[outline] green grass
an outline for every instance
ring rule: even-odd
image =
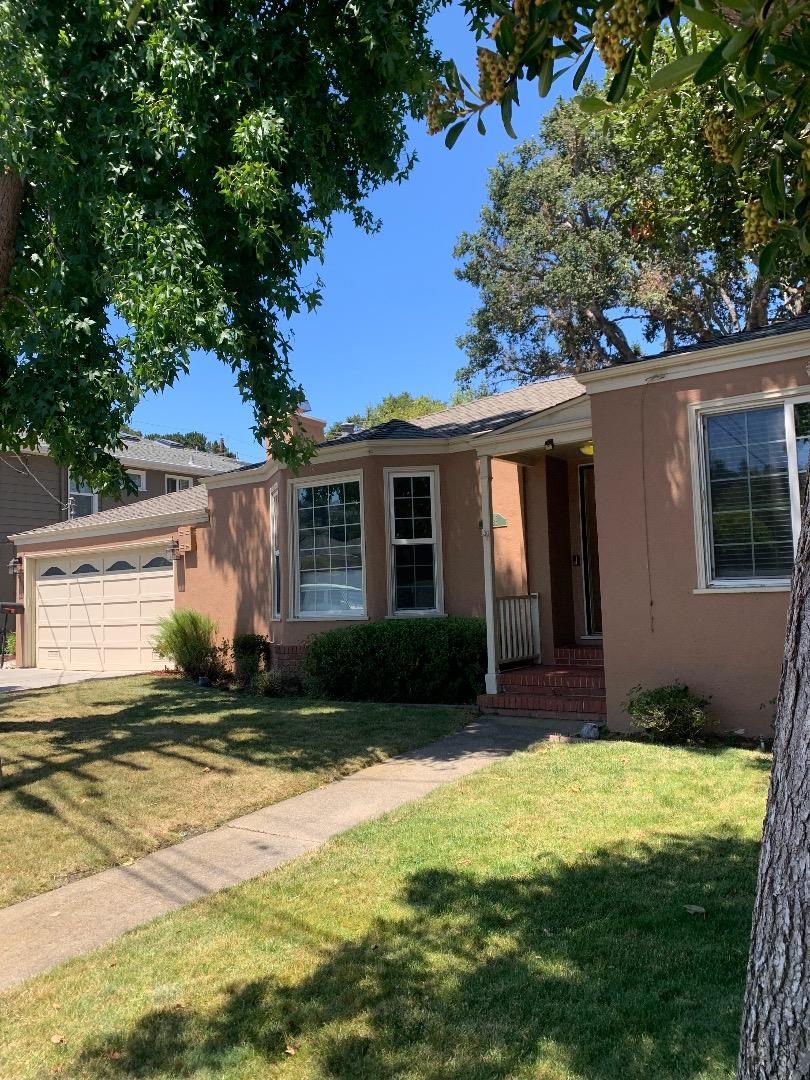
[[[759,839],[769,765],[767,756],[739,750],[708,752],[611,741],[590,745],[544,744],[338,838],[314,856],[179,911],[0,997],[0,1076],[23,1080],[55,1075],[78,1080],[266,1080],[687,1080],[732,1080]],[[685,904],[705,907],[705,916],[687,913]]]
[[[199,687],[177,678],[133,677],[93,681],[26,694],[0,695],[0,907],[61,884],[77,876],[122,863],[267,804],[273,803],[438,737],[462,725],[466,715],[460,710],[359,704],[321,704],[298,699],[276,701]]]

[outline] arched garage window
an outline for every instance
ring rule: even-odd
[[[172,566],[172,562],[168,559],[162,556],[156,556],[143,565],[144,570],[163,568],[167,568]]]

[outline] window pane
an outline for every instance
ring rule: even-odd
[[[323,614],[363,613],[364,605],[362,581],[361,530],[358,481],[309,486],[298,489],[298,608],[301,613],[310,615]]]
[[[434,560],[434,548],[432,544],[396,546],[393,548],[394,556],[395,610],[432,610],[436,607]]]
[[[717,580],[785,578],[791,574],[793,554],[788,459],[783,406],[707,417],[706,422],[713,576]]]
[[[393,539],[398,540],[431,540],[433,535],[431,512],[432,506],[431,479],[428,475],[415,477],[394,477],[392,486],[393,498]]]

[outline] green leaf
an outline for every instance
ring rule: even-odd
[[[681,12],[684,17],[695,25],[705,29],[717,32],[727,37],[731,35],[732,31],[727,24],[718,14],[685,4],[681,4]]]
[[[452,149],[467,124],[467,118],[454,124],[449,128],[445,137],[445,145],[448,149]]]
[[[773,44],[770,48],[771,55],[776,59],[784,62],[793,64],[805,71],[810,71],[810,53],[806,53],[785,44]]]
[[[784,183],[784,176],[783,165],[781,155],[777,154],[771,162],[769,169],[768,180],[770,189],[775,201],[784,213],[786,207],[786,197]]]
[[[482,113],[479,111],[477,118],[477,129],[480,135],[486,135],[486,128],[483,119]]]
[[[578,95],[574,100],[584,113],[593,115],[607,111],[612,109],[612,105],[596,95]]]
[[[650,79],[649,88],[655,91],[667,88],[685,80],[689,76],[699,69],[709,53],[705,51],[680,57],[661,68]]]
[[[584,58],[580,63],[573,77],[572,84],[574,91],[577,91],[582,82],[587,71],[594,52],[593,45],[587,52]]]
[[[737,30],[725,44],[722,51],[723,56],[727,60],[732,60],[743,50],[755,32],[756,27],[748,26]]]
[[[636,52],[636,46],[631,46],[628,50],[622,62],[620,69],[613,79],[607,94],[607,100],[612,103],[616,103],[622,99],[626,91],[629,79],[633,68]]]
[[[713,80],[728,63],[724,55],[725,42],[723,41],[710,51],[694,75],[694,81],[696,85],[701,85]]]
[[[539,93],[541,97],[547,96],[553,82],[553,77],[554,65],[552,57],[546,57],[540,67],[539,78]]]
[[[761,30],[753,36],[743,64],[743,72],[748,79],[754,79],[758,67],[762,59],[767,39],[767,35]]]
[[[518,139],[514,131],[511,120],[513,102],[511,97],[507,92],[501,100],[501,114],[504,127],[508,135],[513,139]]]
[[[774,273],[777,264],[779,253],[780,243],[779,239],[773,239],[762,250],[758,262],[759,273],[766,278],[771,277]]]

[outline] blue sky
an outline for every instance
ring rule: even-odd
[[[368,205],[382,221],[382,231],[369,237],[346,220],[336,221],[323,266],[312,267],[312,279],[318,272],[324,282],[323,303],[315,313],[299,316],[294,322],[293,374],[303,385],[315,415],[332,421],[361,410],[390,392],[406,390],[446,399],[454,390],[454,375],[465,359],[454,343],[476,303],[476,291],[454,278],[453,246],[460,232],[474,229],[485,194],[487,172],[500,153],[514,147],[493,110],[483,138],[470,126],[450,152],[445,148],[442,136],[429,137],[422,124],[412,124],[411,141],[419,159],[408,182],[379,191]],[[131,424],[147,433],[195,429],[225,440],[245,460],[254,460],[262,455],[250,431],[251,409],[240,401],[230,371],[215,358],[198,355],[189,374],[164,394],[147,396],[137,407]],[[471,76],[475,65],[475,45],[459,6],[453,5],[434,17],[434,41]],[[523,84],[523,103],[512,119],[519,140],[533,134],[553,99],[540,100],[534,84]]]

